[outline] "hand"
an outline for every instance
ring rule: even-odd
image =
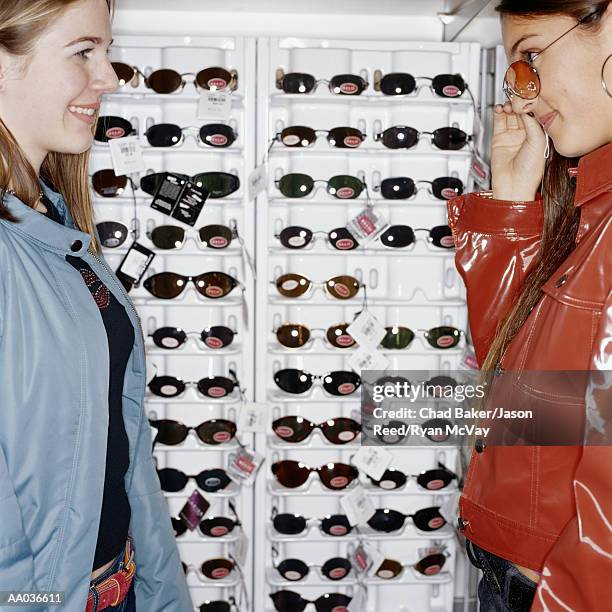
[[[534,200],[543,176],[545,164],[544,154],[546,145],[546,135],[538,121],[528,114],[516,114],[509,101],[502,105],[496,105],[494,109],[494,118],[491,157],[491,170],[493,197],[497,199],[528,201]]]

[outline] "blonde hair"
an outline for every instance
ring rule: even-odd
[[[40,170],[40,176],[62,194],[73,218],[76,228],[92,236],[92,248],[98,253],[100,249],[96,236],[93,218],[93,207],[89,187],[88,174],[90,151],[77,154],[50,152],[44,160]],[[0,48],[11,55],[25,57],[26,63],[38,39],[54,20],[60,17],[64,10],[79,0],[17,0],[0,3]],[[13,222],[17,221],[3,204],[3,199],[9,183],[17,198],[33,208],[39,199],[40,191],[38,177],[12,133],[0,117],[0,217]],[[111,14],[113,10],[113,0],[106,0]]]

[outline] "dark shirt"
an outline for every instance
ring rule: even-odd
[[[102,507],[96,547],[92,570],[97,569],[115,558],[123,548],[127,538],[131,512],[124,482],[124,477],[129,465],[129,445],[122,414],[122,395],[125,372],[134,341],[134,332],[132,324],[123,307],[82,258],[67,255],[66,259],[82,276],[100,312],[106,330],[109,353],[109,392],[108,397],[109,423],[105,474]],[[63,223],[58,211],[50,200],[43,195],[43,202],[47,209],[46,216],[56,222]]]

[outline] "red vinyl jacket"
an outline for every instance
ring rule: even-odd
[[[504,370],[523,371],[579,370],[585,372],[585,384],[579,398],[587,430],[601,439],[607,435],[608,445],[554,446],[500,446],[475,444],[459,506],[459,525],[466,537],[482,548],[515,563],[543,573],[531,610],[587,612],[612,609],[612,382],[612,142],[582,157],[578,164],[574,206],[580,208],[580,222],[575,249],[542,287],[543,294],[497,364]],[[482,366],[497,326],[520,293],[524,280],[534,264],[541,240],[543,220],[542,200],[526,202],[493,199],[490,192],[463,195],[447,202],[448,218],[456,248],[455,264],[466,286],[469,323],[478,362]]]

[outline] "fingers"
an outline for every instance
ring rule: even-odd
[[[535,117],[525,114],[519,116],[524,127],[527,137],[527,141],[533,144],[544,146],[545,144],[545,134],[542,127]]]
[[[508,103],[502,105],[496,105],[494,108],[494,134],[499,134],[509,130],[522,130],[523,127],[519,120],[518,116],[513,112],[510,104]]]

